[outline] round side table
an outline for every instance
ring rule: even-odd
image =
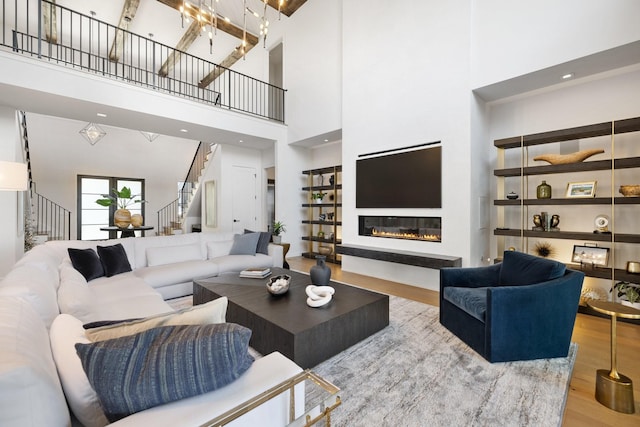
[[[640,319],[640,310],[617,303],[605,301],[592,300],[587,302],[587,305],[598,312],[611,316],[611,367],[609,371],[605,369],[598,369],[596,377],[596,387],[595,396],[598,401],[607,407],[616,411],[629,414],[635,413],[634,404],[632,380],[617,371],[617,360],[616,339],[617,331],[616,326],[618,317],[632,319]]]

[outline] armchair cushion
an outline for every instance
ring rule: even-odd
[[[487,305],[487,287],[471,288],[449,286],[444,288],[444,293],[443,298],[463,310],[477,319],[483,322],[485,321],[485,317]]]
[[[566,268],[564,264],[556,261],[514,251],[505,251],[500,270],[499,281],[499,286],[506,286],[527,285],[544,282],[558,278],[564,275]]]

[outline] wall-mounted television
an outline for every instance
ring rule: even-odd
[[[432,146],[425,148],[364,158],[356,160],[356,208],[441,208],[441,172],[442,168],[441,157],[441,146]]]

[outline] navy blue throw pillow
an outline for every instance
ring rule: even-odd
[[[105,275],[102,264],[96,252],[92,249],[82,249],[68,248],[67,250],[72,264],[75,269],[82,274],[84,278],[88,281],[101,277]]]
[[[220,324],[167,326],[150,329],[137,334],[88,344],[77,343],[75,347],[91,385],[96,392],[108,420],[112,422],[148,408],[212,391],[233,382],[250,367],[254,359],[248,352],[248,345],[252,330],[232,323]]]
[[[111,246],[97,246],[97,251],[104,270],[105,276],[110,277],[122,273],[132,271],[132,269],[128,260],[126,253],[122,244],[119,243]]]

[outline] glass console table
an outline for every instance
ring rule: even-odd
[[[324,426],[331,427],[331,412],[341,404],[341,396],[339,388],[309,370],[305,370],[299,374],[250,399],[204,424],[200,427],[224,426],[228,424],[266,402],[287,392],[289,399],[289,422],[286,427],[310,427],[323,420]],[[296,393],[304,392],[304,409],[296,400]]]

